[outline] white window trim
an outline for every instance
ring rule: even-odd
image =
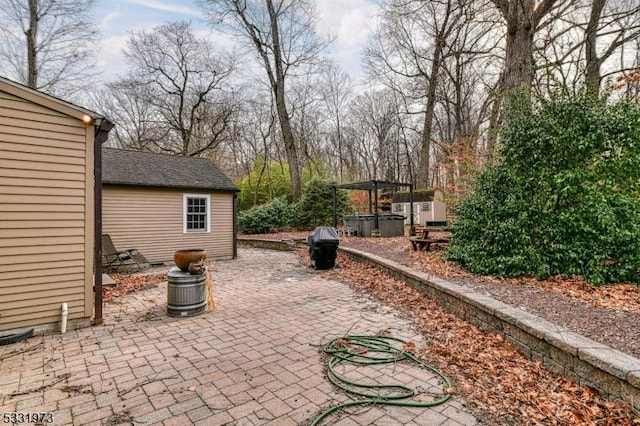
[[[187,234],[210,233],[211,215],[211,209],[210,194],[203,194],[183,193],[183,233]],[[206,230],[187,230],[187,198],[202,198],[206,199]]]

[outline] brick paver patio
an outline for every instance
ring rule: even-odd
[[[347,334],[376,334],[382,332],[422,345],[423,341],[397,311],[341,283],[325,278],[325,273],[302,267],[293,253],[259,250],[240,250],[238,260],[217,263],[214,278],[216,310],[196,317],[174,318],[166,316],[166,284],[123,297],[105,306],[105,325],[35,338],[0,348],[0,412],[53,412],[55,424],[95,425],[139,424],[188,425],[307,425],[321,410],[350,398],[330,385],[324,374],[326,358],[321,352],[321,345],[332,338]],[[352,408],[338,416],[329,417],[323,424],[357,425],[473,425],[477,421],[464,407],[464,399],[456,396],[444,404],[433,408],[371,407]],[[442,386],[429,372],[402,365],[395,365],[378,372],[364,372],[367,377],[378,374],[383,382],[401,380],[427,395],[441,390]]]

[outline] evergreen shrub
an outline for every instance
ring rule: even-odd
[[[238,227],[240,232],[247,234],[255,234],[275,232],[283,228],[289,227],[295,222],[296,212],[296,206],[287,202],[286,196],[280,196],[265,204],[255,206],[238,214]]]
[[[501,135],[502,147],[499,153],[500,160],[480,175],[469,194],[456,209],[455,235],[445,255],[474,273],[508,277],[527,275],[541,278],[557,274],[572,276],[581,275],[593,284],[639,281],[640,251],[640,106],[624,101],[612,103],[585,95],[569,96],[562,95],[539,101],[535,106],[523,103],[510,114],[510,121]]]
[[[303,196],[297,206],[297,219],[296,224],[299,229],[306,230],[310,230],[320,226],[333,226],[333,187],[334,183],[318,178],[314,178],[308,182],[304,189]],[[337,209],[337,214],[340,221],[343,215],[351,211],[346,191],[342,190],[338,190],[336,195]]]

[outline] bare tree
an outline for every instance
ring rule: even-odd
[[[135,150],[153,150],[153,141],[161,138],[163,133],[151,118],[154,113],[151,105],[141,96],[139,88],[132,88],[127,81],[116,83],[111,83],[105,88],[91,94],[88,101],[92,109],[101,113],[108,117],[117,124],[112,131],[107,143],[114,147]]]
[[[67,95],[88,87],[91,82],[91,70],[94,65],[95,47],[99,35],[88,15],[96,0],[0,0],[0,36],[3,40],[0,46],[0,71],[32,88],[59,95]]]
[[[634,0],[571,0],[550,13],[546,20],[539,25],[543,33],[538,41],[537,52],[540,58],[538,69],[542,70],[539,90],[545,90],[544,83],[551,88],[553,85],[574,90],[586,85],[591,92],[598,94],[604,78],[633,69],[633,64],[624,57],[625,46],[629,46],[633,52],[635,42],[640,36],[640,5]]]
[[[286,85],[294,72],[309,72],[309,66],[316,65],[327,43],[319,39],[314,31],[314,11],[312,2],[308,0],[199,0],[201,5],[206,9],[213,22],[225,25],[252,47],[263,67],[274,95],[280,128],[291,177],[293,198],[298,201],[302,194],[301,171],[299,155],[288,109],[286,94]]]
[[[317,76],[308,74],[296,79],[289,86],[287,96],[289,108],[290,119],[293,132],[299,151],[299,156],[301,167],[306,167],[308,172],[313,170],[309,166],[317,165],[320,155],[320,141],[319,134],[321,125],[324,119],[321,113],[320,104],[320,94],[318,88]]]
[[[268,97],[266,103],[263,94],[256,93],[246,99],[242,108],[243,112],[234,124],[238,128],[233,139],[234,149],[234,160],[244,168],[242,175],[246,176],[246,181],[251,197],[251,206],[267,200],[260,200],[259,191],[263,185],[267,185],[268,195],[267,201],[273,197],[273,189],[269,177],[270,167],[273,157],[276,121],[276,114],[272,97]]]
[[[449,193],[456,194],[458,190],[457,180],[466,178],[466,166],[470,160],[475,160],[492,147],[488,146],[490,138],[483,134],[483,126],[488,124],[491,106],[497,101],[487,92],[486,87],[498,83],[495,77],[487,79],[487,61],[492,58],[491,54],[495,49],[495,38],[478,37],[485,26],[474,21],[460,29],[451,42],[451,52],[443,62],[441,82],[438,88],[438,102],[435,113],[434,136],[435,153],[434,176]]]
[[[360,177],[364,179],[384,179],[393,180],[397,179],[398,173],[397,167],[398,161],[398,112],[395,94],[388,89],[363,93],[356,97],[349,106],[349,116],[348,137],[360,161],[360,167],[365,169],[366,173],[361,173]]]
[[[584,76],[587,87],[595,93],[599,92],[603,77],[601,68],[605,61],[611,57],[625,45],[640,38],[640,4],[635,0],[618,0],[614,1],[608,0],[592,0],[589,17],[584,33],[585,51],[585,69]]]
[[[428,2],[413,0],[392,0],[384,5],[381,13],[382,19],[379,31],[373,36],[371,44],[365,53],[365,63],[370,74],[374,76],[388,86],[408,97],[416,99],[423,103],[422,143],[419,152],[419,165],[416,182],[418,187],[429,187],[432,143],[432,136],[437,89],[441,79],[442,64],[453,52],[452,45],[460,32],[474,17],[474,3],[466,0],[436,0]]]
[[[343,148],[344,143],[343,132],[344,116],[348,103],[351,98],[353,90],[353,85],[348,75],[344,73],[341,69],[332,63],[326,70],[322,77],[320,86],[321,94],[327,113],[328,122],[331,123],[330,139],[335,148],[335,157],[338,163],[337,173],[339,181],[342,182],[344,173]]]
[[[132,68],[128,76],[109,86],[115,89],[129,92],[129,99],[144,102],[148,105],[146,120],[154,127],[153,149],[174,154],[200,156],[214,149],[229,137],[229,126],[237,111],[232,91],[226,86],[234,67],[233,58],[221,52],[214,54],[214,48],[210,42],[196,37],[187,22],[175,22],[158,26],[149,32],[143,31],[132,34],[125,50],[125,54]],[[149,149],[149,143],[145,141],[144,146]]]

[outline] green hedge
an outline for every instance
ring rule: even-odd
[[[296,208],[294,204],[289,204],[284,196],[281,196],[268,203],[253,207],[248,210],[240,212],[238,216],[238,227],[241,232],[247,234],[275,232],[282,228],[289,227],[294,223],[296,215]]]
[[[297,204],[289,204],[285,196],[277,197],[272,201],[240,212],[238,216],[238,225],[240,232],[247,234],[276,232],[285,228],[296,228],[302,230],[311,230],[318,226],[333,226],[333,183],[319,178],[314,178],[305,186],[302,200]],[[337,212],[339,217],[351,211],[346,191],[337,191]]]
[[[527,275],[541,278],[556,274],[584,276],[590,283],[638,282],[640,265],[640,109],[638,105],[622,101],[610,104],[604,99],[595,100],[588,96],[559,96],[541,101],[537,107],[521,106],[510,116],[511,120],[502,135],[501,161],[481,174],[470,193],[456,209],[455,234],[446,256],[475,273],[509,277]]]

